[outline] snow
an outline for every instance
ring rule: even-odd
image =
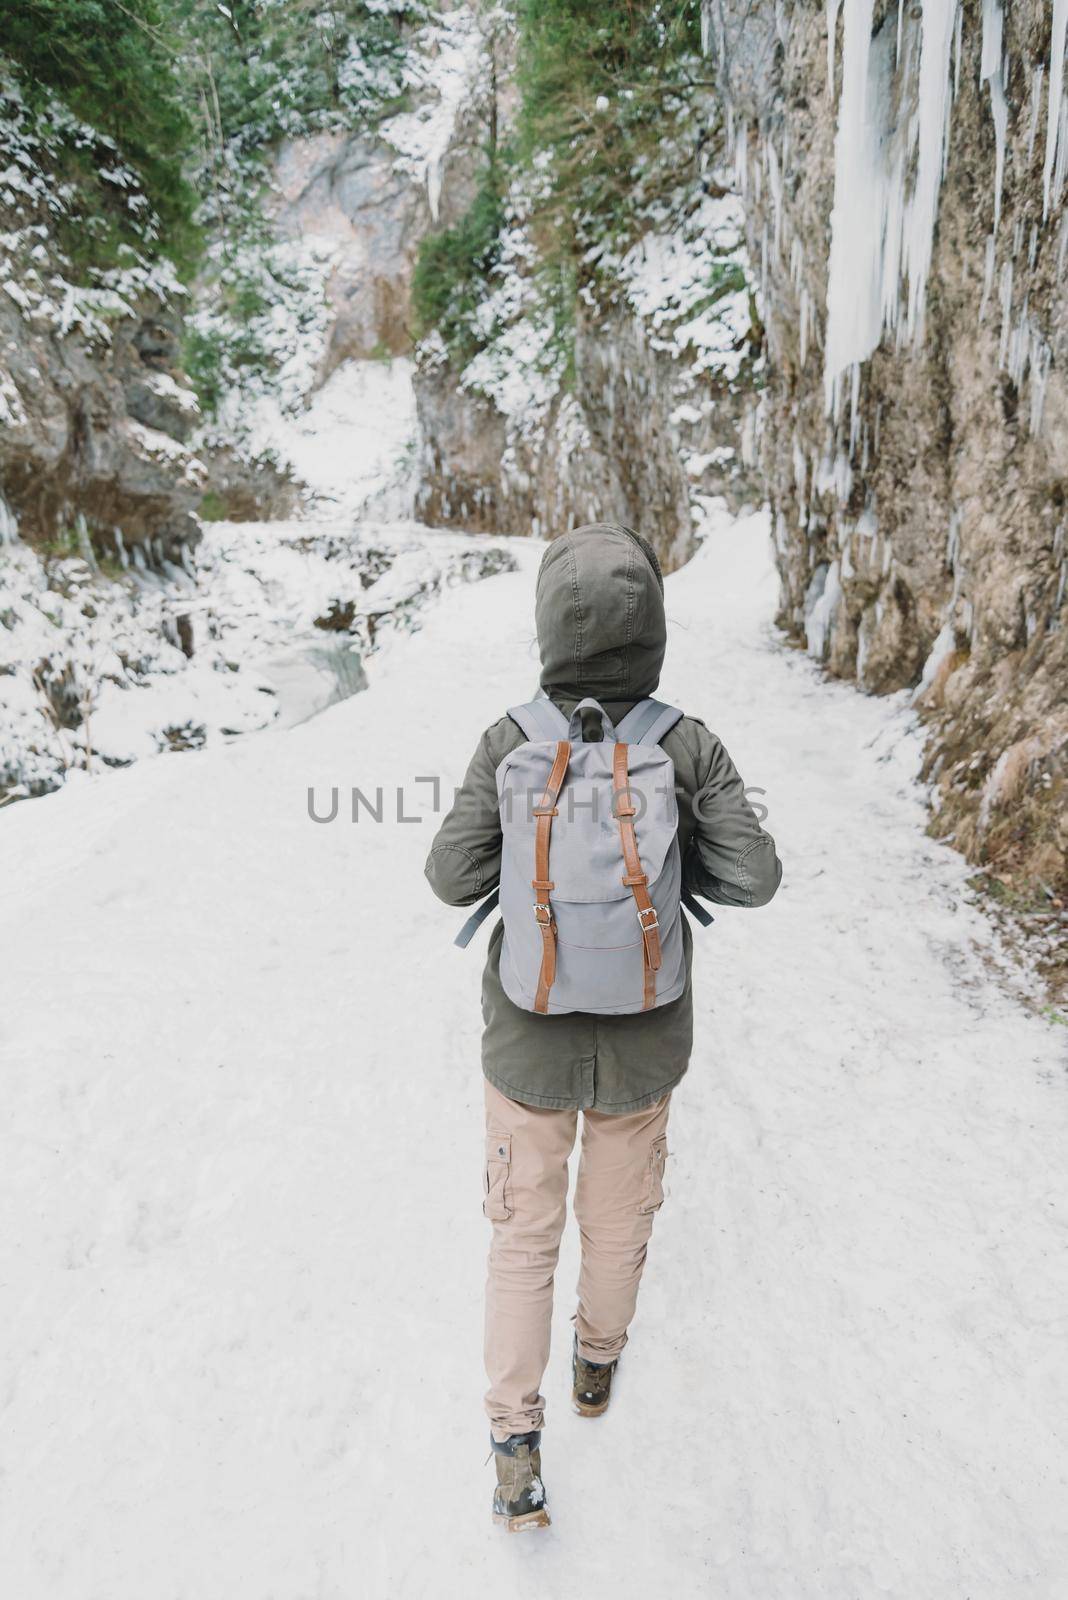
[[[0,145],[11,160],[0,176],[5,228],[0,233],[0,284],[32,327],[65,336],[76,331],[90,342],[107,345],[113,337],[113,322],[136,316],[135,307],[148,295],[166,307],[183,298],[186,292],[169,260],[158,256],[158,223],[135,172],[118,161],[115,143],[74,116],[61,100],[39,86],[31,108],[9,67],[0,62]],[[97,150],[96,177],[122,191],[143,256],[129,244],[120,248],[121,263],[106,270],[74,266],[60,240],[57,223],[84,225],[85,187],[66,178],[72,150]],[[6,395],[0,393],[0,411],[6,410]],[[51,267],[46,279],[37,268]],[[75,274],[93,281],[72,281]]]
[[[137,452],[144,459],[153,460],[178,468],[182,479],[195,487],[203,487],[207,479],[207,472],[202,463],[185,444],[160,430],[145,425],[132,418],[127,418],[123,425]]]
[[[1068,1289],[1064,1036],[1016,999],[988,925],[969,902],[961,859],[925,836],[918,735],[903,701],[861,698],[773,638],[775,586],[763,520],[714,527],[691,566],[667,581],[671,647],[662,693],[709,719],[764,802],[787,868],[781,896],[760,913],[723,913],[696,941],[697,1048],[673,1107],[667,1202],[658,1217],[636,1322],[607,1417],[591,1425],[566,1403],[576,1238],[569,1228],[560,1269],[542,1465],[554,1527],[520,1542],[492,1528],[481,1366],[481,1297],[489,1229],[481,1214],[480,958],[449,943],[462,914],[435,906],[419,875],[434,820],[429,773],[457,782],[483,726],[531,688],[534,543],[514,542],[520,571],[447,591],[419,633],[370,663],[371,688],[292,731],[80,781],[0,818],[0,966],[6,981],[0,1037],[2,1261],[6,1333],[0,1567],[18,1600],[446,1597],[530,1590],[551,1600],[670,1592],[689,1596],[1056,1600],[1066,1568],[1063,1312]],[[312,823],[307,796],[383,786],[387,821]]]
[[[1059,195],[1061,184],[1054,182],[1057,166],[1058,147],[1063,137],[1063,88],[1065,48],[1068,35],[1068,0],[1053,0],[1051,38],[1050,70],[1046,144],[1043,168],[1043,219],[1049,215],[1052,190]],[[1059,174],[1063,183],[1063,163]]]
[[[491,287],[477,310],[478,328],[486,343],[466,365],[461,376],[461,387],[490,399],[510,424],[510,438],[520,438],[543,426],[563,377],[564,361],[556,339],[551,307],[547,305],[536,274],[537,254],[524,216],[531,198],[515,184],[508,198],[512,219],[501,233],[499,258],[491,276]],[[423,359],[434,356],[433,335],[422,347]]]
[[[682,225],[661,233],[653,225],[617,264],[604,252],[599,252],[599,264],[622,284],[630,306],[649,328],[651,346],[689,359],[693,373],[715,372],[727,381],[736,378],[746,356],[746,341],[751,325],[750,296],[752,288],[744,242],[744,211],[737,195],[706,196]],[[717,275],[732,267],[745,279],[742,287],[731,291],[717,290]]]
[[[296,477],[309,488],[322,516],[342,511],[354,515],[371,513],[384,519],[410,518],[414,504],[417,422],[411,360],[404,357],[379,360],[351,360],[341,363],[301,410],[283,407],[273,389],[267,389],[245,409],[254,449],[267,450],[291,464]]]
[[[445,588],[498,569],[507,559],[498,541],[434,532],[416,524],[319,520],[285,523],[208,523],[189,567],[134,568],[117,581],[99,577],[81,558],[45,562],[18,540],[3,544],[0,579],[0,785],[46,787],[69,780],[71,765],[130,762],[170,748],[207,745],[269,727],[288,727],[362,687],[361,662],[388,649],[394,636],[419,627],[421,610]],[[44,690],[50,682],[67,686],[86,721],[73,730],[56,728]],[[191,631],[192,659],[178,647],[180,617]]]
[[[157,395],[173,403],[182,411],[191,416],[199,416],[200,406],[196,394],[191,388],[178,384],[172,376],[165,372],[146,368],[145,373],[141,379],[142,383]]]
[[[476,10],[460,5],[444,13],[420,33],[417,43],[418,52],[411,65],[415,86],[434,91],[414,109],[397,114],[379,126],[379,135],[398,152],[397,169],[410,173],[426,185],[428,204],[433,222],[438,222],[444,163],[462,110],[478,87],[479,77],[485,75],[484,41]]]
[[[222,295],[213,297],[204,290],[189,323],[203,342],[216,351],[224,393],[215,423],[204,430],[204,443],[220,437],[231,447],[255,457],[265,452],[289,420],[302,412],[322,375],[330,324],[326,284],[339,247],[337,238],[309,232],[297,239],[272,239],[266,245],[258,235],[242,241],[232,254],[220,236],[211,241],[208,252],[222,287],[249,287],[262,309],[254,316],[238,318]],[[242,349],[247,344],[258,353],[250,366]]]
[[[638,237],[627,243],[601,236],[585,249],[586,279],[577,292],[597,318],[621,303],[634,319],[634,337],[643,348],[665,354],[673,364],[674,424],[682,429],[675,443],[684,469],[695,482],[691,498],[699,511],[701,475],[714,467],[725,468],[727,457],[696,444],[686,431],[712,415],[716,395],[732,391],[746,362],[753,364],[751,297],[755,289],[743,241],[743,214],[739,200],[730,194],[702,195],[696,200],[680,186],[674,196],[646,204]],[[462,389],[488,400],[505,421],[505,444],[501,460],[503,480],[523,492],[529,462],[551,429],[554,453],[561,460],[579,456],[591,448],[591,425],[584,406],[569,392],[568,349],[535,239],[549,153],[543,150],[531,173],[512,183],[505,204],[506,224],[489,284],[470,320],[479,347],[459,375]],[[610,341],[606,346],[603,403],[611,409],[615,388],[628,389],[634,379],[627,356],[613,355]],[[425,371],[448,359],[440,336],[434,333],[420,343],[416,360]],[[706,441],[711,431],[707,426],[697,438]]]

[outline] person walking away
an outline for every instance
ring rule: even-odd
[[[549,1354],[554,1275],[565,1218],[568,1164],[582,1112],[582,1144],[573,1206],[582,1240],[572,1358],[573,1408],[586,1419],[604,1415],[633,1314],[654,1220],[663,1199],[670,1099],[688,1066],[692,1043],[691,933],[682,903],[708,921],[693,897],[740,909],[765,905],[777,890],[782,872],[772,837],[762,829],[724,745],[700,720],[654,701],[667,645],[663,577],[652,546],[628,528],[596,523],[550,541],[537,574],[535,613],[541,664],[539,697],[486,729],[429,853],[425,872],[436,895],[449,905],[471,906],[499,887],[503,917],[491,935],[482,988],[485,1117],[484,1212],[493,1224],[485,1305],[486,1406],[497,1473],[492,1515],[512,1532],[549,1525],[540,1450],[546,1400],[540,1389]],[[515,805],[518,779],[540,803]],[[593,816],[609,784],[610,807]]]

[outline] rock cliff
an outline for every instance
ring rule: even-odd
[[[1065,169],[1068,158],[1068,115],[1064,94],[1065,8],[1039,0],[805,4],[719,0],[705,9],[707,42],[730,114],[732,145],[752,259],[759,264],[770,373],[758,419],[760,457],[772,505],[782,590],[781,623],[834,673],[871,692],[911,689],[928,729],[935,830],[998,871],[1014,893],[1040,901],[1064,895],[1068,854],[1068,636],[1065,625],[1068,426]]]
[[[513,229],[488,287],[484,319],[494,330],[485,348],[465,364],[451,358],[433,337],[418,347],[415,379],[422,451],[417,513],[427,521],[547,536],[590,520],[617,520],[644,530],[668,571],[682,564],[695,551],[694,514],[704,497],[720,497],[737,507],[758,492],[747,456],[747,421],[757,365],[737,205],[719,191],[711,201],[699,190],[688,198],[688,214],[672,233],[660,232],[653,220],[626,252],[603,260],[592,282],[575,294],[566,354],[552,349],[536,287],[536,259],[520,225]],[[726,261],[733,275],[722,289],[715,282]]]
[[[174,556],[199,537],[193,512],[203,491],[204,469],[186,444],[199,414],[195,395],[180,374],[178,352],[182,290],[167,262],[142,259],[131,249],[118,253],[113,267],[79,265],[72,257],[80,233],[100,221],[80,214],[88,199],[69,178],[71,148],[93,150],[101,186],[122,197],[134,215],[144,215],[145,202],[134,173],[119,161],[115,146],[54,103],[46,116],[30,112],[14,80],[0,76],[0,134],[9,164],[0,176],[0,492],[7,506],[8,528],[33,541],[64,544],[75,538],[102,551],[135,546],[146,562]]]

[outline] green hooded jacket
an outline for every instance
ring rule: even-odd
[[[641,537],[622,527],[598,524],[577,529],[550,542],[540,565],[536,588],[536,622],[541,662],[541,687],[567,715],[584,696],[598,699],[613,722],[657,689],[666,646],[663,580],[654,551]],[[498,970],[504,924],[498,922],[491,936],[482,989],[483,1018],[482,1064],[485,1075],[507,1097],[533,1106],[629,1113],[653,1103],[677,1083],[687,1069],[692,1043],[691,936],[685,925],[687,988],[677,1000],[647,1012],[621,1016],[539,1015],[516,1006],[504,994]],[[699,719],[686,716],[664,737],[663,746],[674,762],[679,802],[679,838],[685,889],[712,902],[751,908],[769,902],[780,883],[781,869],[773,840],[761,827],[727,751]],[[526,736],[506,715],[485,731],[455,799],[435,838],[424,870],[437,896],[448,904],[465,907],[481,899],[499,883],[502,849],[495,776],[498,765]]]

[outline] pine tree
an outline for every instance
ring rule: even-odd
[[[124,158],[138,173],[160,224],[161,241],[177,258],[188,261],[195,252],[195,233],[191,225],[194,197],[182,166],[191,141],[191,128],[177,75],[178,46],[165,21],[160,0],[78,0],[5,0],[0,52],[14,64],[30,106],[43,109],[46,89],[52,91],[81,119],[113,140]]]

